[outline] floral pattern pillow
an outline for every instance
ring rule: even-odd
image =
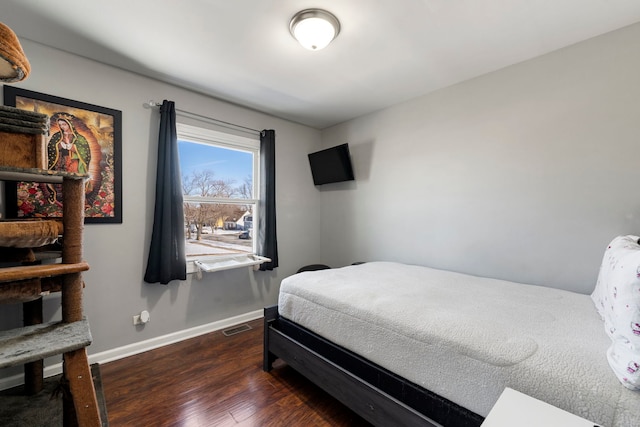
[[[636,390],[640,390],[640,251],[639,236],[617,236],[608,246],[604,255],[596,287],[591,296],[599,313],[603,318],[606,332],[612,340],[612,344],[607,353],[609,364],[618,378],[626,387]]]

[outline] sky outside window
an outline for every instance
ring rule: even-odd
[[[209,170],[214,172],[214,178],[222,180],[233,180],[233,186],[237,186],[243,183],[247,177],[252,177],[253,157],[252,153],[224,148],[206,144],[202,144],[178,140],[178,146],[182,176],[188,176],[195,172]]]

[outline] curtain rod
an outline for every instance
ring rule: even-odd
[[[208,122],[225,127],[238,130],[244,131],[244,132],[261,134],[262,131],[240,125],[235,124],[199,114],[190,112],[176,108],[176,114],[186,117],[191,118],[202,121]],[[146,108],[158,108],[163,104],[155,101],[151,100],[142,104]]]

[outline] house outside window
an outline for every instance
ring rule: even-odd
[[[188,261],[195,261],[198,266],[206,271],[210,271],[203,262],[209,263],[212,270],[231,268],[226,265],[253,265],[256,259],[256,248],[254,227],[260,214],[258,211],[259,189],[260,142],[257,135],[253,138],[240,136],[189,125],[178,123],[176,127],[182,179],[185,221],[185,247]],[[193,272],[193,268],[188,267],[188,271]]]

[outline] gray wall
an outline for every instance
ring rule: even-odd
[[[322,260],[333,266],[368,260],[392,260],[590,293],[593,288],[604,249],[613,236],[640,233],[640,117],[640,23],[528,61],[325,130],[322,135],[323,147],[350,142],[357,182],[327,186],[322,190]]]
[[[84,275],[86,284],[84,305],[91,324],[94,341],[88,350],[92,354],[254,311],[275,303],[280,280],[296,271],[302,265],[318,261],[320,254],[319,241],[319,193],[314,189],[306,154],[320,147],[320,131],[245,109],[34,43],[23,40],[23,46],[32,65],[32,73],[28,79],[14,86],[120,110],[123,114],[123,224],[90,224],[85,227],[85,257],[92,269]],[[173,282],[167,286],[143,283],[143,279],[152,225],[157,137],[159,116],[157,110],[144,109],[142,104],[151,99],[161,102],[164,98],[175,101],[177,108],[256,129],[276,129],[277,199],[280,260],[280,267],[273,272],[254,272],[246,268],[206,274],[201,282],[191,277],[185,282]],[[0,329],[19,325],[22,317],[18,306],[3,306],[0,316]],[[132,316],[146,309],[151,313],[151,322],[142,329],[132,326]],[[47,297],[45,303],[46,316],[50,318],[58,316],[59,299],[59,295]]]

